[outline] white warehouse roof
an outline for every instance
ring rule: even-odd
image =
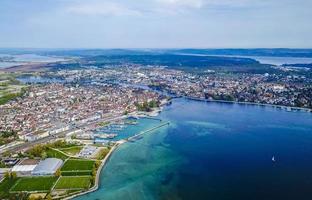
[[[29,172],[33,171],[36,167],[38,165],[15,165],[12,169],[13,172]]]
[[[62,166],[63,162],[62,160],[55,158],[47,158],[39,163],[35,168],[32,173],[34,175],[51,175],[53,174]]]

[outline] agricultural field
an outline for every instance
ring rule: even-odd
[[[66,161],[61,169],[62,173],[64,171],[92,171],[94,169],[94,165],[95,161],[90,160],[74,159],[70,159]]]
[[[7,74],[1,73],[0,71],[0,105],[5,103],[15,98],[23,95],[26,88],[26,86],[22,84],[14,78],[14,76]]]
[[[26,178],[20,178],[16,183],[11,189],[11,192],[32,191],[48,191],[52,188],[56,181],[57,181],[58,177],[28,177]]]
[[[65,189],[69,190],[82,189],[86,189],[90,187],[91,183],[91,176],[76,176],[70,177],[72,176],[67,176],[65,177],[61,177],[58,181],[55,187],[55,189]]]

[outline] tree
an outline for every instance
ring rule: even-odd
[[[21,192],[17,194],[15,198],[19,200],[27,200],[28,198],[28,194],[24,192]]]
[[[16,179],[17,177],[17,176],[16,172],[11,172],[11,177],[12,179]]]
[[[0,163],[0,168],[5,168],[6,166],[1,160]]]
[[[59,169],[55,172],[55,176],[59,177],[60,175],[61,177],[61,170]]]
[[[18,152],[18,157],[20,158],[24,157],[23,153],[22,152]]]
[[[126,109],[124,112],[124,115],[128,115],[129,113],[128,109],[127,111]]]
[[[97,173],[97,171],[98,170],[94,169],[92,171],[92,176],[95,177]]]
[[[95,177],[93,175],[90,179],[91,184],[93,185],[95,182]]]
[[[101,161],[96,161],[94,164],[94,166],[96,169],[101,165]]]
[[[51,194],[49,194],[46,196],[46,200],[52,200],[52,198]]]
[[[5,175],[5,178],[9,179],[11,177],[10,172],[6,171],[4,177]]]
[[[42,160],[43,159],[47,158],[47,153],[46,152],[42,152],[41,155]]]

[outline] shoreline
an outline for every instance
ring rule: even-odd
[[[93,187],[86,191],[79,193],[63,198],[64,200],[68,200],[88,194],[97,191],[99,187],[100,181],[100,176],[104,167],[105,167],[114,151],[118,149],[119,146],[127,142],[129,138],[121,140],[120,140],[115,143],[106,156],[102,161],[97,171],[95,183]],[[190,97],[175,97],[178,98],[184,98],[188,100],[198,101],[205,102],[210,102],[223,103],[234,104],[247,105],[256,106],[271,107],[275,108],[284,109],[287,111],[291,112],[295,111],[312,112],[312,109],[307,108],[293,107],[283,106],[271,104],[265,104],[249,102],[238,102],[234,101],[218,100],[213,100],[205,99]],[[137,111],[126,116],[132,116],[143,117],[142,114],[146,117],[154,117],[156,116],[163,111],[163,107],[167,105],[172,101],[166,101],[166,102],[162,104],[159,108],[152,111],[152,116],[151,113],[141,113],[137,112]],[[292,110],[287,110],[290,109]]]
[[[283,109],[286,111],[292,112],[295,111],[311,112],[312,112],[312,109],[308,108],[298,107],[287,106],[271,104],[258,103],[252,102],[247,102],[231,101],[221,100],[205,99],[192,97],[188,97],[184,96],[186,97],[181,97],[190,100],[198,101],[209,102],[223,103],[234,104],[249,105],[258,106],[267,107],[271,107],[276,108]],[[178,96],[177,98],[179,98]]]
[[[97,170],[97,172],[95,182],[93,187],[86,191],[79,193],[63,198],[61,199],[68,200],[73,199],[77,197],[81,196],[97,191],[99,186],[100,181],[100,177],[102,170],[105,166],[109,160],[114,151],[117,150],[118,147],[124,143],[126,142],[122,141],[117,141],[102,161],[101,164]]]
[[[65,200],[69,200],[97,191],[99,187],[100,181],[100,176],[102,172],[103,169],[108,162],[110,158],[114,151],[118,149],[118,147],[125,143],[129,141],[128,138],[126,139],[124,139],[117,141],[116,142],[105,157],[102,161],[101,164],[97,170],[97,172],[94,186],[88,190],[80,193],[74,194],[70,196],[63,198]],[[168,101],[165,101],[161,106],[150,113],[142,113],[136,112],[138,111],[128,114],[127,116],[149,117],[154,117],[158,115],[163,110],[163,106],[167,105]],[[135,137],[138,135],[135,135],[129,138]],[[159,126],[165,126],[163,124]],[[148,132],[150,131],[152,130],[148,130]],[[158,126],[156,127],[157,129],[158,127]],[[154,126],[153,130],[155,128]],[[167,121],[166,124],[168,123]]]

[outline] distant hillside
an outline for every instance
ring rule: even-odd
[[[276,48],[266,48],[244,49],[233,49],[229,48],[221,49],[147,49],[85,49],[28,49],[0,48],[0,54],[27,54],[31,53],[50,56],[52,55],[57,56],[88,56],[111,55],[149,55],[172,54],[194,54],[217,55],[256,56],[261,56],[284,57],[312,57],[312,49],[298,49]]]
[[[148,65],[155,66],[166,66],[173,69],[178,69],[188,71],[196,71],[200,72],[204,71],[208,69],[226,71],[236,72],[257,73],[262,73],[271,72],[273,69],[268,65],[261,64],[257,61],[253,59],[247,58],[226,57],[216,56],[196,56],[186,55],[164,54],[159,54],[157,55],[105,55],[89,57],[84,58],[83,61],[87,63],[92,63],[93,67],[94,66],[102,67],[106,65],[120,65],[129,63],[134,64]]]
[[[160,55],[114,55],[108,56],[104,55],[91,57],[84,59],[90,61],[95,61],[99,64],[118,64],[129,63],[147,65],[162,65],[172,67],[201,67],[224,66],[242,66],[255,65],[260,63],[254,59],[246,58],[225,57],[213,56],[200,56],[178,55],[162,54]]]
[[[196,54],[217,55],[234,55],[239,56],[237,55],[244,56],[261,56],[282,57],[312,57],[312,49],[272,49],[264,48],[262,49],[184,49],[172,50],[168,50],[168,52],[179,54]]]

